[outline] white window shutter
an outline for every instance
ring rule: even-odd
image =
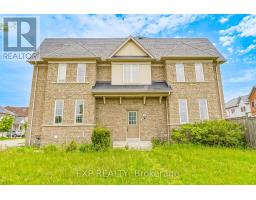
[[[180,122],[182,124],[186,123],[190,120],[188,120],[188,115],[187,100],[185,99],[180,99],[178,100],[179,104],[179,108]]]
[[[204,80],[204,79],[203,64],[201,63],[196,63],[195,66],[196,80],[198,82],[203,82]]]
[[[184,64],[176,64],[176,80],[179,82],[185,82],[185,77],[184,68]]]

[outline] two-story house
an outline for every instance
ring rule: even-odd
[[[27,134],[27,144],[32,144],[36,142],[43,144],[55,143],[59,144],[73,140],[80,142],[90,139],[93,128],[98,124],[108,127],[111,131],[112,141],[150,141],[152,137],[168,137],[171,129],[185,123],[191,123],[211,119],[223,119],[225,110],[224,105],[220,65],[226,61],[208,39],[202,38],[157,38],[129,37],[127,38],[69,38],[45,39],[39,48],[40,54],[29,61],[34,67],[29,114],[29,134]]]
[[[246,116],[250,116],[251,114],[251,110],[249,100],[249,95],[243,95],[245,96],[240,96],[236,98],[234,98],[229,101],[225,104],[226,114],[227,114],[227,118],[234,118]]]

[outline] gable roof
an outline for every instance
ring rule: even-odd
[[[153,57],[158,60],[168,57],[173,58],[185,57],[208,58],[217,59],[221,62],[225,62],[225,58],[221,55],[212,43],[206,38],[156,38],[134,37],[130,37],[128,38],[48,38],[43,41],[40,46],[38,50],[38,55],[34,57],[29,59],[29,62],[38,61],[42,61],[43,59],[70,58],[99,58],[103,60],[107,59],[121,46],[131,39],[139,45],[149,54]]]
[[[256,90],[256,86],[253,86],[249,94],[249,99],[253,93],[254,90]]]
[[[0,113],[3,114],[8,114],[13,116],[17,115],[16,114],[8,110],[1,106],[0,107]]]
[[[248,103],[248,99],[249,95],[243,95],[245,96],[240,96],[236,98],[232,99],[225,104],[225,108],[230,108],[239,106],[240,101],[242,100],[243,102]]]
[[[119,47],[108,57],[110,58],[112,57],[120,50],[130,41],[134,42],[141,50],[145,52],[145,55],[146,53],[149,57],[153,58],[155,57],[151,55],[151,53],[146,50],[136,39],[130,36],[131,37],[127,37],[129,38],[119,46],[121,47]]]
[[[7,106],[6,108],[5,106],[5,110],[7,110],[15,114],[16,116],[21,117],[27,117],[28,115],[28,107],[19,107]]]

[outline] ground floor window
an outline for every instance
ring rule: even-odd
[[[129,111],[128,114],[128,124],[131,125],[136,125],[137,123],[137,112],[135,111]]]
[[[63,120],[63,114],[64,104],[64,100],[56,100],[55,102],[55,106],[54,119],[54,123],[57,124],[61,124]]]
[[[75,107],[75,122],[78,123],[83,123],[84,109],[84,101],[82,100],[76,100]]]
[[[180,122],[182,124],[187,123],[189,122],[188,115],[187,100],[185,99],[180,99],[178,100],[179,104],[179,108]]]
[[[208,120],[209,118],[208,113],[208,109],[207,100],[205,99],[199,99],[199,107],[200,119],[203,120]]]

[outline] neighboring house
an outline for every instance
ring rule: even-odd
[[[9,115],[13,117],[15,119],[16,116],[15,113],[12,112],[8,110],[1,106],[0,107],[0,122],[1,120],[4,116]],[[6,133],[0,132],[0,137],[6,136]],[[13,129],[15,127],[12,127],[12,131]]]
[[[12,130],[16,131],[19,130],[24,130],[23,127],[24,124],[28,122],[28,107],[19,107],[7,106],[4,108],[10,112],[14,113],[15,115],[13,126]]]
[[[250,105],[252,116],[256,116],[256,86],[254,86],[251,91],[249,95],[249,99]]]
[[[251,115],[251,111],[250,107],[249,98],[248,100],[249,95],[244,95],[246,96],[240,96],[236,98],[232,99],[225,104],[226,114],[227,114],[227,118],[234,118],[238,117],[249,116]]]
[[[168,137],[171,129],[185,123],[191,123],[211,119],[224,119],[225,113],[220,69],[220,65],[226,61],[209,40],[204,38],[156,38],[130,37],[128,38],[73,38],[45,39],[40,46],[40,56],[33,57],[28,62],[33,64],[34,68],[29,111],[29,134],[27,134],[27,144],[39,142],[43,145],[51,143],[61,144],[75,139],[79,142],[90,139],[93,128],[98,124],[108,127],[111,131],[112,141],[149,141],[154,137]]]

